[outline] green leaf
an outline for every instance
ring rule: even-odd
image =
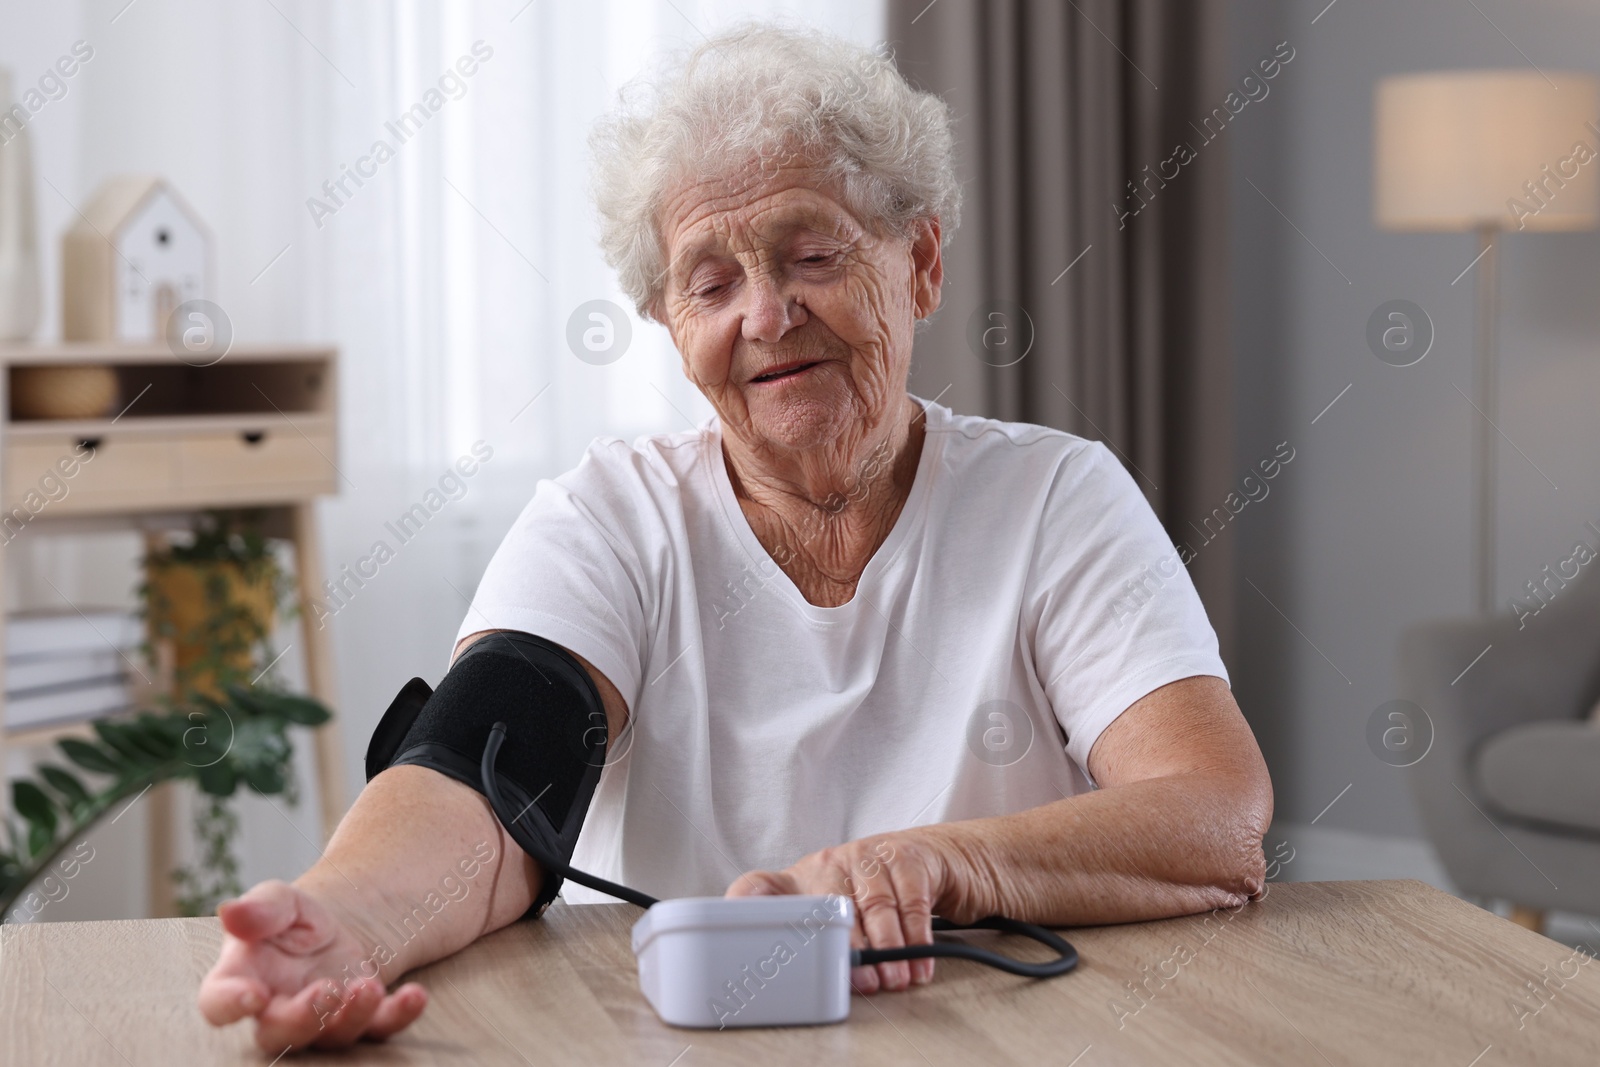
[[[40,764],[37,768],[38,772],[53,789],[65,799],[69,808],[75,810],[90,803],[92,797],[74,775],[64,769],[48,764]]]
[[[251,690],[240,686],[228,686],[228,692],[237,704],[254,714],[275,716],[300,725],[316,726],[328,721],[331,717],[329,710],[317,700],[293,694],[260,689]]]
[[[255,763],[244,766],[243,771],[246,782],[254,791],[264,795],[275,795],[282,792],[286,784],[286,778],[283,767],[279,764],[265,763]]]
[[[265,714],[261,697],[265,695],[265,691],[256,691],[249,686],[236,683],[226,683],[223,687],[228,699],[237,707],[253,715]]]
[[[122,724],[106,720],[95,720],[90,724],[98,736],[117,753],[136,766],[141,766],[157,761],[134,741],[128,729]]]
[[[166,754],[165,759],[171,759],[185,752],[185,742],[188,729],[192,723],[183,716],[179,714],[156,715],[149,712],[141,712],[134,722],[140,730],[145,732]]]
[[[196,774],[197,783],[200,789],[209,795],[222,797],[230,796],[235,792],[238,780],[237,772],[232,761],[225,759],[211,765],[199,768]]]
[[[30,846],[34,836],[33,829],[43,828],[46,844],[54,838],[57,825],[57,816],[55,808],[48,795],[32,781],[18,780],[13,783],[13,801],[16,811],[30,823]],[[31,848],[35,853],[38,848]]]
[[[123,734],[128,741],[146,753],[148,758],[160,762],[168,761],[178,754],[178,744],[174,743],[162,729],[152,727],[146,722],[135,720],[120,724]]]
[[[54,835],[42,824],[32,823],[29,828],[28,837],[28,847],[30,857],[38,855],[46,850],[54,840]]]
[[[24,868],[21,858],[9,852],[0,851],[0,907],[12,898],[12,890],[16,889],[19,893],[23,884]]]
[[[288,759],[290,752],[289,742],[282,732],[283,728],[281,721],[265,718],[252,718],[239,725],[232,754],[242,765],[282,763]]]
[[[172,739],[175,744],[181,742],[181,736],[186,727],[186,721],[182,716],[171,713],[160,715],[147,711],[139,713],[134,721],[144,728],[162,733]]]
[[[127,767],[115,754],[78,738],[63,738],[58,741],[58,746],[71,761],[84,769],[104,774],[121,774]]]
[[[318,701],[310,698],[288,694],[277,694],[278,700],[279,712],[284,718],[293,723],[306,726],[319,726],[329,721],[332,715],[328,708]]]
[[[192,767],[202,767],[216,763],[232,750],[236,732],[230,718],[223,714],[206,714],[196,711],[192,711],[185,717],[181,743],[185,763]]]

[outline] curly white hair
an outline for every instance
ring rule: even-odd
[[[846,207],[877,232],[907,237],[916,220],[938,217],[944,245],[959,226],[961,187],[956,174],[951,109],[940,97],[914,89],[896,69],[892,56],[817,30],[756,23],[718,34],[652,77],[637,78],[621,91],[617,108],[598,123],[590,136],[593,193],[600,218],[602,251],[641,316],[651,319],[666,268],[659,216],[662,201],[677,181],[706,174],[708,165],[763,166],[800,155],[843,188]]]

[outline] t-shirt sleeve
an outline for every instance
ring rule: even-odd
[[[556,643],[589,661],[614,684],[632,709],[636,705],[645,657],[646,603],[651,585],[646,572],[647,549],[639,543],[648,534],[640,528],[651,510],[649,493],[642,483],[644,475],[624,454],[637,460],[637,455],[620,441],[595,441],[575,470],[538,482],[534,495],[491,558],[456,638],[484,630],[509,629],[529,632]]]
[[[1132,477],[1102,443],[1095,442],[1065,458],[1058,469],[1042,517],[1030,573],[1029,592],[1037,674],[1067,739],[1067,753],[1088,774],[1088,754],[1104,728],[1140,698],[1170,682],[1201,675],[1228,678],[1212,627],[1181,557]]]

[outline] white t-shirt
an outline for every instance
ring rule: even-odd
[[[746,869],[782,869],[810,852],[867,835],[926,824],[1016,812],[1094,787],[1083,767],[1099,733],[1126,708],[1161,685],[1200,674],[1227,678],[1213,632],[1186,570],[1135,482],[1103,445],[1045,427],[964,416],[920,399],[928,414],[925,442],[909,497],[889,536],[869,561],[851,602],[830,608],[809,604],[755,537],[732,491],[715,416],[695,431],[594,441],[577,468],[539,486],[486,569],[458,636],[498,627],[536,633],[582,656],[610,679],[631,708],[631,725],[611,750],[573,859],[573,866],[661,897],[719,894]],[[576,903],[609,899],[568,881],[562,895]]]

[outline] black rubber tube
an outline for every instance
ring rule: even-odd
[[[521,815],[509,814],[509,808],[499,790],[494,767],[496,758],[506,736],[505,724],[497,721],[492,728],[480,762],[480,774],[485,793],[498,819],[521,848],[547,871],[551,871],[579,884],[647,909],[658,902],[656,898],[575,869],[539,846],[518,824]]]
[[[852,966],[934,957],[961,958],[985,964],[1015,975],[1031,978],[1046,978],[1068,973],[1078,964],[1078,955],[1075,947],[1052,931],[1034,924],[998,916],[992,916],[970,924],[958,925],[936,916],[933,921],[934,931],[986,929],[1026,936],[1042,943],[1057,952],[1057,959],[1032,963],[964,943],[945,942],[896,948],[852,950]]]
[[[939,917],[933,919],[934,931],[987,929],[1029,937],[1057,951],[1058,958],[1035,964],[966,944],[945,942],[896,948],[851,950],[852,966],[935,957],[963,958],[984,964],[1015,975],[1032,978],[1048,978],[1069,972],[1078,964],[1078,954],[1071,944],[1045,927],[995,915],[963,926]],[[504,722],[494,723],[479,765],[485,795],[500,822],[521,848],[544,868],[576,883],[647,909],[660,901],[654,897],[575,869],[544,850],[519,823],[520,815],[509,814],[510,809],[499,790],[494,765],[507,733]]]

